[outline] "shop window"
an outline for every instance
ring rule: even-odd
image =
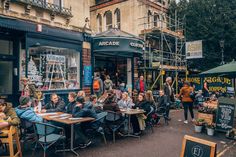
[[[152,20],[151,21],[152,15],[152,14],[150,10],[148,12],[148,19],[147,17],[148,22],[147,20],[148,28],[152,27],[151,26]]]
[[[112,12],[111,11],[107,11],[104,15],[105,16],[106,30],[107,30],[111,28],[112,28]]]
[[[115,19],[116,25],[115,23],[116,27],[116,28],[120,29],[121,27],[121,22],[120,9],[117,8],[114,13],[115,17]]]
[[[4,40],[0,40],[0,56],[1,54],[6,55],[12,55],[13,53],[13,42],[12,41]]]
[[[77,89],[81,86],[79,86],[80,78],[80,61],[79,52],[69,49],[51,47],[47,47],[39,46],[41,47],[29,48],[28,65],[27,63],[28,67],[27,76],[31,82],[32,82],[37,86],[38,86],[43,90],[49,90],[72,89]],[[22,64],[21,70],[21,76],[24,76],[25,70],[26,69],[24,64]]]
[[[156,13],[154,13],[154,27],[157,27],[158,25],[159,19],[159,15]]]
[[[98,32],[102,32],[102,18],[101,14],[98,14],[97,17],[97,30]]]

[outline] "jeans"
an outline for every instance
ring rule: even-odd
[[[188,109],[189,109],[192,120],[194,118],[193,107],[193,102],[182,102],[184,109],[184,116],[186,121],[188,118]]]

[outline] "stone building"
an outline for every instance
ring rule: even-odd
[[[67,96],[68,92],[73,91],[77,91],[82,88],[89,91],[92,80],[91,75],[91,36],[91,32],[89,23],[90,17],[90,0],[0,0],[0,79],[0,95],[6,98],[16,104],[22,88],[20,81],[21,77],[28,77],[30,82],[43,90],[47,101],[49,98],[49,94],[53,92],[59,93],[62,96]],[[91,77],[85,81],[84,77]],[[84,74],[84,69],[86,69],[86,74]]]

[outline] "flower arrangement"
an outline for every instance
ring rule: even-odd
[[[202,119],[196,119],[195,124],[197,126],[203,126],[204,125],[204,121],[206,120]]]

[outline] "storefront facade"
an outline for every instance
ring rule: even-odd
[[[135,36],[115,28],[112,28],[105,32],[98,34],[93,38],[92,57],[94,72],[99,74],[104,81],[105,76],[109,75],[114,84],[118,87],[120,83],[125,83],[127,87],[133,88],[135,79],[138,77],[137,68],[137,58],[142,56],[143,52],[144,45],[143,41],[139,38]]]
[[[0,95],[5,97],[15,105],[17,105],[22,87],[20,81],[21,77],[26,77],[39,88],[42,90],[45,95],[45,102],[49,101],[49,95],[52,93],[57,93],[66,99],[69,91],[77,91],[83,87],[83,57],[84,49],[83,45],[89,45],[90,35],[84,33],[66,30],[35,23],[19,20],[0,17],[0,75],[1,79],[0,84]],[[90,50],[86,50],[86,52]]]

